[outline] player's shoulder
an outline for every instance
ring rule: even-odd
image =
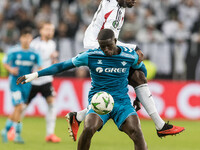
[[[88,55],[91,55],[89,56],[94,55],[104,55],[103,51],[99,48],[93,48],[95,49],[91,49],[87,50]]]
[[[34,38],[31,42],[32,43],[36,43],[37,41],[37,43],[42,41],[40,37],[41,36],[38,36]]]
[[[119,7],[117,0],[102,0],[103,9],[104,8],[107,10],[113,9]]]
[[[39,55],[39,52],[35,49],[31,47],[30,46],[29,51],[30,54]]]
[[[102,0],[103,5],[104,4],[108,4],[113,6],[117,6],[118,4],[117,0]]]
[[[136,55],[138,54],[136,53],[134,48],[132,48],[124,46],[118,46],[121,50],[121,54],[120,55],[124,57],[133,58],[135,58],[135,54]]]
[[[20,52],[22,50],[20,44],[17,44],[13,46],[8,49],[7,54],[12,54],[13,53]]]

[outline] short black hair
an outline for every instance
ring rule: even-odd
[[[32,34],[32,28],[28,27],[25,28],[20,31],[20,36],[27,34]]]
[[[102,29],[99,33],[97,39],[100,40],[104,40],[111,39],[115,37],[114,34],[114,32],[110,29]]]

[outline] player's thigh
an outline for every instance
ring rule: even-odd
[[[13,88],[12,86],[11,91],[12,102],[13,106],[16,106],[24,102],[24,100],[22,94],[22,90],[20,86],[16,87]]]
[[[28,99],[26,103],[28,106],[29,102],[30,104],[33,99],[37,94],[37,92],[38,94],[40,90],[40,86],[32,85],[31,88],[28,98]]]
[[[139,119],[137,115],[131,115],[127,118],[126,119],[122,125],[121,128],[122,132],[123,131],[129,135],[132,135],[130,134],[137,132],[135,131],[141,130],[140,123]]]
[[[47,83],[43,85],[42,84],[40,91],[43,97],[45,97],[45,99],[49,101],[53,98],[54,98],[55,94],[55,93],[52,83],[50,82],[51,83]]]
[[[143,147],[144,146],[146,145],[145,142],[143,134],[141,129],[140,122],[138,116],[134,115],[132,115],[128,117],[123,124],[121,128],[121,130],[127,134],[134,142]]]
[[[21,85],[21,89],[23,101],[25,103],[29,102],[28,101],[28,100],[31,90],[32,87],[30,83],[25,83],[27,84]]]
[[[84,126],[84,128],[93,127],[97,130],[100,131],[103,127],[106,122],[110,119],[110,115],[108,114],[104,115],[100,115],[95,112],[92,108],[90,108],[87,113],[86,116]]]

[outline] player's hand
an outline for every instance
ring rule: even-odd
[[[38,77],[38,73],[36,72],[22,76],[18,78],[16,83],[17,85],[21,83],[22,84],[24,84],[30,82]]]
[[[15,76],[17,76],[19,73],[19,68],[18,67],[14,67],[12,68],[11,68],[9,72],[11,72],[9,73]]]
[[[141,50],[137,50],[136,52],[138,55],[139,56],[137,65],[141,63],[144,59],[144,55],[142,51]]]
[[[135,108],[136,112],[141,109],[141,104],[138,98],[136,96],[136,98],[133,103],[133,107]]]

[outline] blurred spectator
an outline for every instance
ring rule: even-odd
[[[187,41],[189,38],[189,33],[187,29],[186,29],[184,25],[180,20],[178,23],[178,27],[176,31],[174,33],[174,37],[175,41],[174,46],[174,64],[173,79],[179,80],[183,79],[182,80],[186,79],[186,57],[188,50],[188,45]]]
[[[84,49],[83,42],[84,34],[87,27],[87,26],[83,24],[81,25],[80,26],[75,37],[75,43],[76,41],[75,46],[75,52],[76,50],[75,55],[77,55],[79,53],[84,51],[88,49]]]
[[[183,3],[180,4],[178,8],[179,14],[179,18],[183,23],[188,30],[191,30],[192,27],[196,20],[197,20],[199,13],[198,7],[195,5],[194,0],[183,0]]]
[[[63,20],[68,26],[69,30],[67,31],[68,37],[73,38],[74,38],[78,29],[79,25],[79,21],[77,16],[78,15],[67,10],[64,12],[63,19]]]
[[[30,15],[29,17],[28,14],[25,10],[21,9],[19,9],[17,13],[17,17],[16,24],[18,28],[20,31],[24,28],[29,27],[33,29],[34,27],[35,29],[34,21],[33,23],[33,19]]]
[[[124,24],[119,39],[124,42],[139,43],[140,47],[146,56],[148,56],[151,61],[156,64],[157,70],[157,77],[161,77],[172,76],[176,79],[185,79],[187,74],[193,74],[193,76],[190,75],[190,79],[194,79],[195,67],[199,58],[199,44],[198,40],[200,23],[200,0],[138,0],[132,9],[127,9],[124,20]],[[56,37],[58,45],[58,49],[60,52],[60,62],[76,55],[85,49],[82,48],[82,40],[84,35],[85,29],[92,20],[101,0],[40,0],[0,0],[0,45],[5,53],[10,44],[16,44],[19,35],[19,31],[25,27],[29,26],[35,29],[34,35],[38,34],[38,28],[42,22],[49,21],[55,25],[57,33]],[[160,64],[165,64],[165,67],[164,67]],[[191,40],[189,37],[191,33]],[[186,68],[188,65],[188,72]]]
[[[138,31],[142,28],[137,16],[137,14],[133,12],[129,12],[131,13],[126,13],[125,17],[125,21],[120,34],[120,38],[126,43],[133,42],[131,41],[135,40],[136,35]]]
[[[0,32],[1,37],[2,41],[2,47],[5,52],[11,45],[17,44],[16,43],[19,37],[19,31],[16,26],[16,24],[14,20],[7,20],[3,26],[1,31]]]
[[[67,34],[68,30],[69,30],[68,25],[63,22],[60,22],[59,25],[57,33],[57,43],[59,51],[59,60],[60,62],[70,59],[72,56],[73,58],[73,50],[71,40],[68,36]]]
[[[0,0],[0,14],[3,13],[4,10],[7,4],[7,1],[9,0]]]
[[[199,27],[199,31],[192,34],[191,38],[192,40],[192,48],[191,46],[192,57],[193,59],[197,58],[198,60],[197,65],[196,63],[195,74],[195,80],[200,81],[200,50],[199,52],[200,48],[200,25]]]
[[[154,42],[156,43],[160,43],[165,41],[165,38],[163,34],[158,30],[157,31],[155,24],[156,26],[156,23],[154,19],[149,19],[148,21],[147,19],[146,25],[145,27],[138,31],[137,35],[136,36],[136,40],[141,43],[150,43]]]
[[[178,27],[178,19],[177,12],[178,11],[174,10],[170,12],[169,13],[168,19],[164,22],[162,26],[162,30],[165,36],[168,40],[173,41],[174,39],[174,34]]]
[[[38,13],[36,14],[35,18],[35,22],[38,28],[40,27],[42,22],[49,21],[56,27],[58,26],[57,24],[58,20],[58,16],[52,11],[49,4],[44,4],[40,9]]]

